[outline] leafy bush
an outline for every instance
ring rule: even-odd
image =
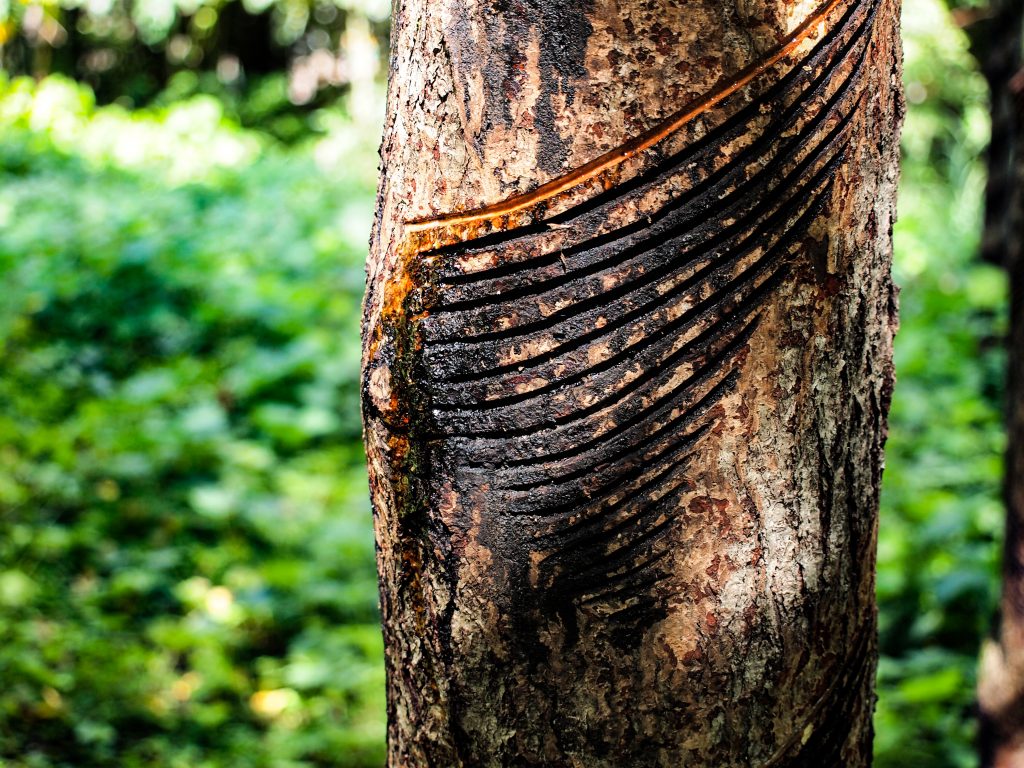
[[[224,122],[214,101],[197,101],[146,114],[92,109],[87,91],[64,81],[46,81],[39,89],[18,81],[1,87],[0,124],[6,139],[0,157],[0,367],[0,571],[0,755],[22,766],[370,766],[382,762],[383,688],[370,515],[358,437],[358,316],[373,185],[372,152],[341,135],[285,155]]]

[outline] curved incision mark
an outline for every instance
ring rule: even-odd
[[[705,227],[692,238],[692,247],[678,247],[672,258],[657,266],[645,266],[634,280],[622,283],[564,307],[539,320],[463,339],[428,341],[432,358],[450,354],[450,349],[439,345],[456,342],[456,348],[465,349],[465,344],[492,341],[505,343],[532,332],[548,330],[557,324],[589,311],[591,317],[605,315],[616,306],[622,307],[613,326],[598,323],[592,332],[577,327],[571,337],[566,333],[564,341],[553,342],[543,350],[493,367],[483,368],[477,363],[469,370],[463,369],[441,377],[446,384],[475,382],[527,366],[533,367],[571,352],[585,343],[622,329],[627,323],[650,317],[654,312],[693,287],[717,275],[724,276],[724,270],[746,255],[772,242],[791,230],[793,210],[805,202],[803,196],[814,189],[814,183],[834,168],[834,160],[811,179],[806,178],[803,165],[784,177],[774,189],[780,189],[780,196],[767,195],[718,232],[710,231]],[[842,135],[848,126],[845,119],[830,136],[833,140]],[[809,159],[820,159],[829,142]],[[484,354],[477,358],[481,363],[489,357]],[[644,293],[638,291],[648,286],[653,287]],[[491,407],[491,397],[488,402],[480,407]],[[688,267],[696,267],[690,272],[682,271]],[[443,360],[439,360],[439,369],[443,369]],[[679,276],[667,281],[660,279]]]
[[[407,223],[369,354],[388,335],[400,391],[391,395],[395,435],[441,451],[453,471],[447,478],[465,510],[483,510],[493,533],[483,542],[561,613],[568,606],[625,622],[649,621],[665,603],[677,522],[687,514],[691,461],[723,419],[722,401],[736,392],[747,356],[771,302],[793,273],[794,260],[820,239],[810,233],[830,204],[864,100],[864,75],[878,0],[828,0],[769,55],[647,133],[534,191],[478,210]],[[690,124],[714,110],[714,124],[702,134]]]

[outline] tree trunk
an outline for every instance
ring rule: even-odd
[[[1009,343],[1007,413],[1008,441],[1004,495],[1007,511],[1003,566],[1003,586],[998,637],[983,647],[979,684],[981,768],[1024,768],[1024,257],[1021,250],[1024,239],[1024,74],[1022,52],[1024,29],[1024,8],[1018,0],[1005,0],[995,5],[993,18],[974,35],[974,46],[991,91],[993,127],[990,149],[983,254],[986,259],[1006,267],[1010,276],[1011,309]]]
[[[395,6],[388,115],[382,148],[382,175],[364,311],[364,419],[377,533],[388,681],[389,767],[868,766],[876,647],[874,551],[896,308],[890,268],[901,102],[896,0],[735,0],[399,0]]]

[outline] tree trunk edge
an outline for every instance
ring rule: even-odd
[[[756,746],[720,761],[688,764],[746,765],[749,754],[764,754],[763,766],[869,765],[877,642],[874,600],[874,557],[885,423],[892,386],[891,347],[896,324],[896,297],[889,277],[898,131],[903,109],[899,88],[900,53],[896,35],[897,3],[883,0],[876,11],[879,19],[870,54],[871,93],[854,122],[859,156],[846,166],[830,204],[839,212],[818,227],[827,246],[799,266],[802,276],[821,293],[819,311],[828,315],[825,327],[837,336],[831,359],[844,361],[842,376],[817,384],[831,393],[793,416],[795,434],[810,430],[807,453],[819,453],[816,476],[804,478],[810,498],[820,500],[823,554],[805,557],[793,578],[825,579],[811,572],[818,569],[848,587],[837,588],[852,616],[800,620],[848,636],[848,641],[820,638],[804,651],[817,664],[815,643],[853,663],[835,665],[835,684],[800,705],[815,713],[819,700],[828,712],[773,745],[774,755]],[[481,721],[482,704],[452,705],[466,642],[452,622],[469,615],[470,582],[458,571],[471,537],[452,526],[436,481],[446,470],[446,456],[416,441],[416,424],[393,419],[388,404],[417,398],[411,381],[419,374],[407,364],[420,341],[411,333],[400,332],[386,344],[376,345],[381,321],[398,289],[404,309],[421,284],[409,274],[398,278],[401,221],[469,207],[464,201],[435,210],[438,196],[400,190],[389,172],[403,156],[402,120],[390,118],[382,149],[384,169],[370,263],[364,327],[364,414],[377,533],[388,674],[389,766],[564,765],[671,765],[671,745],[628,763],[585,759],[539,742],[528,747],[538,756],[527,760],[514,744],[521,734],[501,734],[501,723]],[[465,124],[468,111],[454,118],[445,105],[457,89],[445,80],[456,80],[457,56],[445,48],[446,37],[407,9],[417,4],[411,0],[396,7],[392,76],[419,52],[432,52],[420,62],[428,83],[449,95],[435,100],[427,87],[418,108],[433,104],[442,114],[439,136],[450,123]],[[819,358],[811,351],[801,360],[796,352],[806,337],[788,351],[790,362],[777,368],[779,375],[810,376]],[[393,83],[390,110],[410,109],[417,101]],[[758,549],[752,573],[766,579],[768,566],[786,569]],[[482,738],[494,746],[511,743],[511,752],[490,751],[483,762],[473,742]],[[784,449],[802,474],[809,472],[797,441]],[[413,181],[439,189],[438,182],[420,163]],[[751,737],[769,743],[775,737],[771,729],[753,723]],[[793,309],[809,301],[794,287],[786,296]],[[842,395],[848,400],[835,418],[823,414]],[[708,719],[727,718],[720,703],[706,710]],[[499,689],[484,685],[479,698],[502,697]],[[810,686],[816,675],[793,672],[793,679]],[[713,634],[721,620],[708,613],[706,632]],[[839,222],[862,221],[856,232],[841,230]],[[783,602],[776,608],[795,618],[801,612]],[[433,507],[427,514],[415,511],[425,498]],[[791,501],[797,515],[815,508]],[[444,164],[438,142],[430,161]],[[813,339],[813,317],[800,327]],[[486,621],[487,612],[477,606],[476,619]],[[501,664],[501,650],[495,650],[494,664]],[[707,514],[729,514],[710,506]],[[495,199],[480,193],[478,203]],[[826,611],[822,605],[799,610]],[[858,695],[836,696],[855,689]]]

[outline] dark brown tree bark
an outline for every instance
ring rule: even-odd
[[[1004,494],[1007,512],[1003,565],[1003,588],[997,637],[983,648],[979,685],[981,763],[984,768],[1024,768],[1024,256],[1024,90],[1024,6],[1017,0],[1002,0],[994,5],[991,16],[974,27],[973,44],[991,91],[993,127],[988,161],[989,169],[983,249],[983,257],[1004,267],[1009,271],[1011,302],[1008,367],[1007,412],[1008,442]]]
[[[864,766],[869,764],[875,659],[874,552],[896,309],[890,270],[901,102],[896,0],[429,0],[400,0],[395,7],[388,117],[364,319],[364,418],[377,532],[388,680],[390,767]]]

